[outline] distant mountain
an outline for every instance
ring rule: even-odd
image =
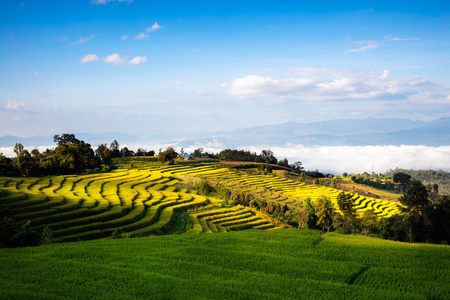
[[[361,120],[350,119],[327,121],[323,122],[305,123],[291,122],[282,124],[261,126],[236,130],[217,135],[213,138],[196,141],[196,143],[205,143],[216,141],[226,147],[232,148],[241,146],[258,145],[268,145],[281,146],[289,143],[307,146],[357,146],[380,145],[416,145],[435,146],[450,145],[450,118],[442,118],[431,122],[415,121],[404,119],[386,119],[369,118]],[[179,144],[187,147],[192,143],[187,141]]]
[[[450,117],[428,122],[392,118],[388,119],[367,118],[363,119],[347,119],[308,123],[291,122],[280,124],[259,126],[218,133],[209,138],[197,140],[187,138],[183,141],[170,143],[181,147],[196,147],[200,145],[212,145],[224,148],[234,148],[244,146],[260,145],[283,146],[288,143],[295,144],[301,144],[305,146],[340,146],[413,145],[438,146],[450,145]],[[170,138],[163,135],[152,136],[143,138],[138,136],[120,133],[76,133],[76,137],[85,141],[94,146],[103,143],[109,144],[114,140],[118,141],[120,145],[140,145],[169,142]],[[25,147],[54,145],[53,136],[39,136],[23,138],[8,136],[0,137],[0,147],[10,147],[21,142]]]

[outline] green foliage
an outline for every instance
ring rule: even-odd
[[[335,178],[332,178],[331,182],[330,183],[330,188],[336,188],[336,183]]]
[[[352,194],[344,192],[340,192],[337,197],[337,203],[340,210],[342,214],[339,219],[340,226],[342,227],[342,231],[345,233],[351,232],[355,229],[356,225],[356,221],[357,217],[352,198],[354,198]]]
[[[209,196],[214,192],[215,192],[215,189],[205,180],[203,180],[198,183],[197,183],[195,187],[198,193],[202,195]]]
[[[400,172],[395,174],[394,173],[393,180],[394,182],[399,184],[400,188],[400,192],[403,193],[403,189],[408,186],[411,180],[411,176],[407,174]]]
[[[13,216],[11,212],[7,210],[0,210],[0,248],[8,247],[9,248],[19,247],[34,246],[38,244],[38,238],[36,233],[30,231],[30,227],[28,222],[21,224],[16,223]]]
[[[316,200],[315,208],[315,212],[317,216],[317,222],[316,224],[324,231],[330,231],[330,230],[333,225],[335,218],[335,213],[334,206],[330,199],[327,196],[323,195]]]

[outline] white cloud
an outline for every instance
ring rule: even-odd
[[[450,146],[431,147],[425,146],[406,145],[396,146],[391,145],[373,146],[323,146],[307,147],[300,144],[291,144],[289,143],[283,146],[263,145],[254,146],[242,144],[234,148],[241,149],[246,149],[258,153],[265,149],[272,149],[276,158],[281,159],[287,158],[290,163],[297,161],[301,161],[306,170],[313,170],[317,169],[322,172],[335,174],[372,172],[383,173],[390,169],[400,168],[411,169],[444,169],[450,167]],[[196,142],[189,145],[184,145],[184,150],[190,152],[198,148],[204,148],[205,151],[212,153],[217,153],[224,149],[224,146],[214,139],[212,142]]]
[[[315,147],[306,147],[302,145],[293,145],[289,144],[284,147],[272,147],[270,148],[278,158],[282,158],[287,157],[290,162],[301,160],[306,169],[318,169],[323,172],[337,173],[341,174],[344,172],[352,173],[373,172],[380,173],[396,167],[410,169],[440,169],[450,166],[450,146],[433,147],[404,145],[400,146],[394,146],[390,145],[382,146],[355,146]],[[249,149],[256,152],[256,149]]]
[[[290,70],[288,78],[273,78],[268,76],[250,75],[236,79],[231,82],[220,84],[231,96],[242,98],[273,98],[281,97],[285,100],[305,101],[330,100],[353,100],[357,99],[390,100],[394,99],[419,101],[424,99],[436,101],[442,101],[450,92],[450,87],[442,86],[425,77],[415,76],[391,80],[391,73],[388,69],[380,72],[357,70],[345,70],[326,68],[299,68]]]
[[[174,83],[174,85],[179,86],[184,84],[184,82],[180,80],[176,80]]]
[[[145,56],[138,56],[136,57],[135,57],[129,61],[128,60],[128,64],[135,65],[137,65],[143,63],[147,61],[147,57]]]
[[[85,56],[80,60],[80,63],[84,64],[85,63],[92,62],[98,60],[98,56],[95,54],[89,54]]]
[[[354,42],[356,43],[364,45],[358,48],[356,48],[342,51],[345,53],[356,53],[363,52],[367,50],[375,49],[379,48],[380,44],[378,42],[374,41],[357,41],[359,42]]]
[[[119,2],[126,2],[130,3],[134,0],[92,0],[91,3],[94,4],[107,4],[107,3],[116,1]]]
[[[61,40],[61,42],[64,42],[69,38],[65,35],[64,35]]]
[[[81,38],[73,43],[73,45],[85,43],[85,42],[94,38],[95,36],[96,35],[92,35],[87,37]]]
[[[26,105],[22,102],[19,102],[15,100],[12,100],[8,98],[6,102],[6,110],[13,111],[19,111]]]
[[[402,38],[397,37],[389,39],[392,41],[400,41],[415,40],[419,40],[421,39],[416,37],[408,38]]]
[[[140,32],[138,36],[137,34],[134,38],[137,40],[141,40],[146,39],[150,36],[149,35],[144,33],[145,32]]]
[[[35,71],[37,72],[29,73],[29,76],[33,76],[31,77],[38,76],[39,75],[39,71]]]
[[[128,38],[129,34],[130,33],[127,34],[122,36],[121,40],[124,41]]]
[[[155,31],[162,28],[156,21],[152,26],[146,28],[146,31],[147,33]]]
[[[113,63],[115,65],[119,65],[125,63],[126,59],[126,57],[123,57],[116,53],[115,53],[106,57],[103,61],[103,62],[108,63]]]

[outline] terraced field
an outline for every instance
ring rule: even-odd
[[[220,179],[233,182],[238,182],[243,184],[262,187],[270,189],[291,197],[287,199],[280,199],[276,201],[292,206],[299,206],[305,198],[310,198],[314,201],[324,194],[334,202],[336,211],[340,213],[337,203],[337,195],[342,191],[322,186],[309,185],[291,180],[272,175],[248,175],[244,173],[239,173],[226,168],[216,168],[216,165],[211,164],[196,168],[192,168],[184,166],[167,166],[165,170],[174,175],[181,174],[189,174],[208,179]],[[357,213],[361,215],[367,210],[372,210],[380,217],[388,217],[400,213],[399,204],[391,201],[362,196],[355,194],[353,199]]]
[[[30,221],[31,230],[40,232],[46,227],[52,228],[54,241],[59,242],[106,238],[123,232],[130,236],[144,236],[165,233],[169,224],[174,221],[174,212],[192,210],[184,231],[210,233],[249,229],[258,229],[271,230],[279,227],[274,221],[266,218],[254,210],[241,206],[229,208],[220,208],[222,200],[205,197],[187,189],[177,187],[181,175],[188,175],[209,179],[220,180],[232,188],[234,184],[245,185],[259,193],[258,188],[265,191],[262,195],[265,199],[298,208],[307,197],[314,200],[323,195],[330,197],[335,203],[339,190],[324,187],[308,185],[272,175],[249,175],[218,167],[218,163],[206,163],[195,165],[166,165],[148,164],[139,169],[121,169],[110,173],[76,176],[62,176],[43,178],[0,178],[0,209],[10,209],[18,222]],[[355,195],[353,199],[356,205],[357,213],[361,214],[366,210],[373,210],[379,217],[386,217],[400,212],[397,203]],[[207,208],[199,211],[199,207]]]
[[[175,185],[179,180],[173,177],[170,168],[160,168],[156,166],[150,166],[144,169],[119,170],[111,173],[79,176],[62,176],[46,178],[0,178],[0,209],[8,209],[13,212],[16,221],[30,221],[31,230],[41,231],[46,227],[51,227],[54,241],[59,242],[104,238],[123,232],[130,236],[145,236],[164,233],[169,223],[173,220],[175,211],[182,211],[210,204],[212,200],[185,189],[179,190]],[[185,228],[191,232],[220,232],[253,228],[269,229],[276,228],[270,221],[258,216],[251,209],[240,207],[235,213],[245,216],[226,221],[212,218],[205,220],[202,214],[192,215],[193,228]],[[218,209],[213,212],[227,213],[228,209]],[[198,231],[198,224],[207,225]],[[210,166],[198,167],[199,172]]]

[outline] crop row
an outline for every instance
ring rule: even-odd
[[[274,229],[279,227],[267,220],[258,216],[251,210],[240,205],[230,208],[224,208],[195,213],[191,213],[189,216],[193,225],[191,232],[202,232],[206,233],[223,232],[235,230],[252,229]]]

